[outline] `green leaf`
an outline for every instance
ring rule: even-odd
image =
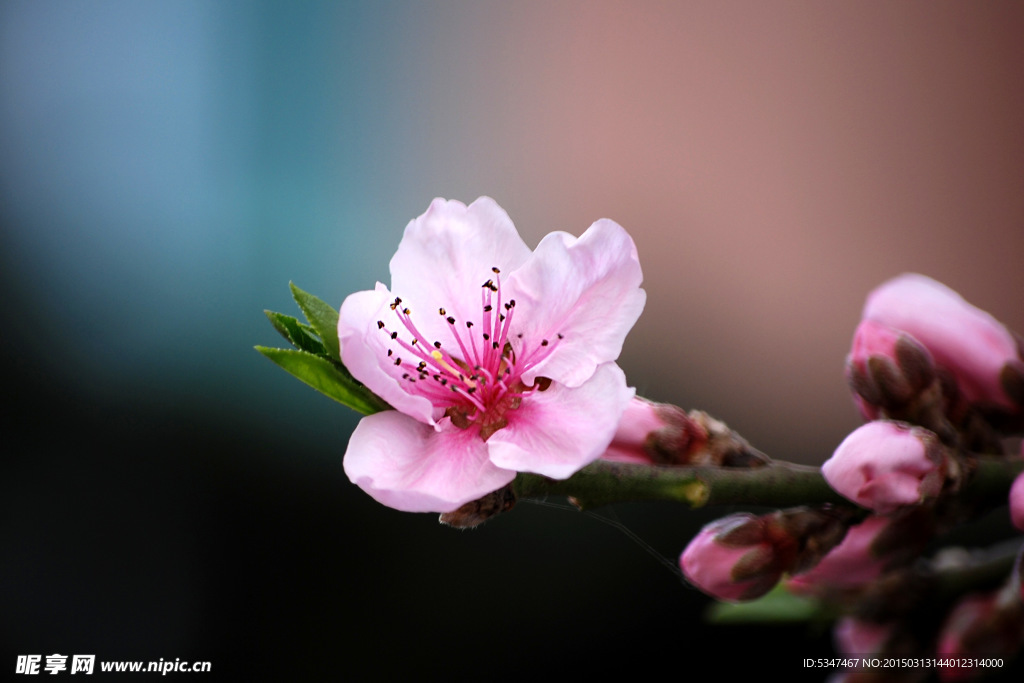
[[[365,415],[369,415],[390,408],[388,404],[362,384],[353,378],[344,366],[334,363],[327,359],[302,350],[283,349],[255,346],[257,350],[288,372],[305,383],[329,397]]]
[[[340,363],[340,346],[338,338],[338,310],[332,307],[317,297],[302,290],[291,282],[289,284],[293,297],[319,338],[328,357]]]
[[[715,603],[709,609],[706,616],[709,622],[722,624],[739,623],[770,623],[801,622],[825,617],[823,606],[815,599],[797,596],[791,593],[780,584],[765,596],[757,600],[739,603]]]
[[[315,331],[309,326],[290,316],[272,311],[266,310],[264,312],[276,330],[298,349],[322,356],[327,356],[324,347]]]

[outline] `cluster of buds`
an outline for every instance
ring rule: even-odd
[[[950,523],[978,514],[986,506],[973,506],[957,497],[979,462],[977,451],[1008,461],[1004,440],[1024,430],[1024,344],[1002,324],[939,283],[919,275],[904,275],[879,287],[868,298],[845,370],[857,405],[868,422],[849,435],[821,468],[826,481],[842,496],[876,514],[862,523],[863,534],[848,533],[849,553],[844,542],[814,570],[790,582],[791,590],[826,589],[850,588],[851,578],[865,579],[854,602],[847,604],[853,615],[836,625],[837,650],[946,657],[1010,656],[1024,645],[1024,610],[1018,568],[1003,589],[964,596],[942,603],[935,577],[968,554],[947,552],[931,563],[910,568],[907,562],[922,551],[932,536]],[[912,614],[925,606],[934,612],[938,602],[948,607],[938,632],[911,628]],[[1019,475],[1009,493],[1011,521],[1024,531],[1024,475]],[[954,681],[977,677],[978,669],[940,667],[940,680]],[[902,560],[889,562],[879,546],[894,549],[892,531],[902,529]],[[876,680],[877,672],[858,671],[842,676],[849,680]],[[868,544],[851,545],[863,535]]]
[[[789,591],[821,600],[846,613],[835,629],[837,651],[859,655],[878,654],[913,657],[941,655],[1010,656],[1024,644],[1024,604],[1018,567],[1004,588],[966,597],[962,588],[951,593],[941,580],[944,560],[923,561],[920,557],[936,535],[989,509],[992,502],[967,495],[966,489],[985,461],[1010,463],[1006,440],[1024,432],[1024,343],[1004,326],[939,283],[919,275],[903,275],[879,287],[869,297],[846,364],[846,374],[858,408],[867,422],[847,436],[820,470],[827,483],[853,506],[778,511],[761,517],[737,513],[706,525],[683,552],[679,563],[689,581],[719,600],[742,601],[762,596],[784,577]],[[1024,531],[1024,476],[1020,474],[1008,492],[1011,522]],[[837,680],[897,680],[865,670],[844,672]],[[973,672],[947,668],[939,672],[943,681],[957,681]],[[898,680],[914,680],[915,673],[906,670]]]
[[[1024,342],[989,314],[975,307],[949,288],[922,275],[906,274],[883,284],[869,295],[846,364],[846,376],[865,419],[893,418],[929,428],[949,444],[958,442],[970,448],[999,452],[999,431],[1024,429]]]
[[[951,595],[948,587],[976,574],[986,564],[986,553],[969,553],[960,549],[950,549],[939,554],[935,559],[914,571],[897,572],[875,590],[875,609],[865,609],[864,601],[856,606],[856,612],[840,619],[832,631],[837,652],[853,657],[882,659],[903,658],[921,659],[927,651],[928,660],[941,662],[935,666],[939,680],[948,683],[975,679],[987,670],[978,663],[986,662],[997,671],[1008,663],[1006,659],[1024,645],[1024,597],[1021,593],[1020,564],[1024,555],[1018,555],[1016,568],[1001,586]],[[898,681],[905,683],[924,679],[929,669],[924,667],[907,668],[897,672],[873,667],[856,666],[829,680],[849,682]],[[923,604],[928,614],[944,613],[945,617],[918,619],[910,625],[905,618],[909,610]],[[903,606],[893,609],[894,594],[915,592],[914,600],[903,600]]]

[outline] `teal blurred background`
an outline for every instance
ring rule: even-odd
[[[698,621],[704,601],[619,532],[585,516],[529,505],[464,534],[381,507],[346,481],[340,461],[356,417],[287,376],[251,348],[281,343],[261,313],[264,308],[292,313],[288,280],[334,304],[382,279],[405,225],[439,195],[468,202],[486,193],[503,205],[531,246],[552,229],[580,233],[598,217],[614,218],[635,236],[649,300],[619,362],[645,396],[712,412],[776,457],[819,464],[858,421],[842,379],[842,362],[867,291],[908,269],[940,279],[1020,332],[1024,326],[1024,6],[1009,3],[813,2],[71,2],[4,0],[0,4],[0,281],[8,407],[4,409],[5,466],[0,519],[0,632],[6,668],[18,653],[94,653],[101,659],[207,659],[215,670],[260,678],[372,675],[388,679],[579,673],[631,663],[646,670],[716,646],[770,653],[779,672],[800,677],[799,658],[829,652],[827,632],[810,629],[714,631]],[[717,510],[692,514],[667,506],[620,506],[613,513],[670,559]]]

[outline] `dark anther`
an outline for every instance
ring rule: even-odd
[[[455,322],[455,321],[454,317],[450,317],[450,316],[446,319],[449,324],[454,324]]]
[[[399,356],[394,362],[394,364],[397,366],[401,365],[401,359]]]
[[[392,332],[390,336],[392,340],[396,339],[398,335],[397,331],[393,332]]]
[[[468,328],[472,328],[473,327],[473,323],[471,321],[467,321],[466,323],[466,327]]]
[[[382,329],[386,326],[385,325],[382,320],[377,322],[378,328],[378,329]]]
[[[439,309],[439,313],[441,316],[445,316],[446,314],[446,310],[442,307],[440,308]]]
[[[393,354],[393,350],[389,349],[388,348],[387,355],[389,357]]]
[[[500,271],[498,267],[492,267],[492,272],[496,274],[500,274]]]
[[[435,348],[440,349],[441,347],[441,342],[437,341],[436,340],[433,344]]]
[[[483,311],[486,312],[491,312],[493,307],[489,304],[485,306],[484,305]]]
[[[549,341],[547,339],[543,339],[541,343],[542,348],[543,347],[549,345]]]
[[[482,336],[485,341],[487,341],[490,339],[490,335],[488,333],[484,333]]]
[[[557,334],[558,339],[564,339],[564,335],[560,333]]]

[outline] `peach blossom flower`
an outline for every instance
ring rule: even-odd
[[[348,477],[378,501],[399,510],[447,512],[506,485],[521,471],[564,479],[599,457],[610,443],[618,421],[634,393],[616,362],[626,335],[643,309],[645,298],[636,248],[626,231],[608,219],[597,221],[578,239],[561,231],[547,235],[531,253],[506,213],[492,199],[483,197],[469,205],[436,198],[425,214],[410,222],[390,264],[391,285],[353,294],[342,304],[338,327],[342,359],[353,376],[397,409],[364,417],[352,435],[343,464]]]

